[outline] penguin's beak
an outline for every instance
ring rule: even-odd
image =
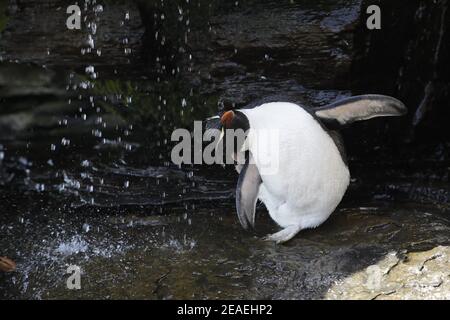
[[[224,134],[223,124],[222,124],[220,120],[220,116],[213,116],[204,120],[205,124],[206,133],[207,139],[211,140],[210,139],[211,135],[212,135],[214,130],[216,130],[220,129],[221,131],[220,138],[215,141],[217,150],[217,146],[223,138]]]

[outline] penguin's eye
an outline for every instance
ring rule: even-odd
[[[226,111],[222,116],[220,120],[222,124],[225,128],[231,128],[232,124],[235,114],[233,111]]]

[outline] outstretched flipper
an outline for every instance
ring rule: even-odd
[[[377,117],[394,116],[400,116],[407,113],[407,109],[401,101],[392,97],[381,95],[370,94],[368,95],[363,95],[355,96],[341,100],[323,107],[314,110],[315,115],[322,120],[325,124],[333,126],[343,126],[357,121],[366,120]]]
[[[250,154],[246,159],[245,163],[242,168],[239,175],[236,191],[236,207],[239,220],[244,229],[248,230],[250,225],[254,229],[255,219],[255,208],[260,185],[263,182],[256,166],[251,159]]]

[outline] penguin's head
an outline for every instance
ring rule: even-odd
[[[230,130],[234,131],[232,136],[234,141],[233,146],[233,150],[225,150],[228,152],[232,152],[232,158],[236,160],[239,151],[244,151],[244,146],[248,131],[250,127],[249,121],[246,115],[240,111],[234,110],[228,110],[223,113],[220,117],[220,123],[222,128],[222,132],[219,141],[222,139],[226,141],[227,136],[225,133],[226,130]],[[243,139],[238,138],[239,133],[239,129],[245,135]]]
[[[233,150],[226,150],[227,156],[228,156],[232,153],[236,154],[240,151],[245,151],[243,148],[246,137],[247,139],[247,134],[250,128],[250,124],[248,119],[246,115],[241,111],[229,108],[231,109],[220,112],[219,115],[211,117],[206,120],[205,126],[206,130],[206,134],[211,133],[215,130],[220,130],[221,132],[219,137],[215,141],[216,148],[221,145],[220,142],[224,146],[227,144],[226,139],[228,135],[228,130],[233,131],[233,137],[234,141],[233,146]],[[238,130],[242,130],[244,134],[244,140],[238,138],[239,133]],[[211,138],[207,138],[207,140],[211,140]]]
[[[231,129],[235,130],[237,129],[241,129],[245,132],[246,131],[250,128],[248,119],[243,113],[239,111],[230,110],[225,112],[224,112],[220,118],[220,124],[221,122],[223,128],[226,129]]]

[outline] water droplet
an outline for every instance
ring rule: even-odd
[[[97,13],[102,13],[103,11],[103,6],[99,4],[94,7],[94,12]]]
[[[91,49],[95,48],[95,45],[94,40],[91,34],[89,34],[88,37],[87,41],[86,39],[86,43]]]
[[[91,166],[91,162],[89,160],[85,160],[81,162],[81,166],[84,167],[89,167]]]
[[[61,145],[66,146],[70,145],[70,140],[65,138],[62,138],[61,143]]]
[[[95,35],[97,30],[97,26],[95,22],[92,22],[90,27],[92,34],[93,34]]]
[[[90,225],[86,223],[84,223],[82,227],[83,232],[88,233],[90,230]]]
[[[92,135],[96,137],[101,138],[102,136],[102,132],[100,130],[96,129],[95,129],[93,130],[92,131]]]

